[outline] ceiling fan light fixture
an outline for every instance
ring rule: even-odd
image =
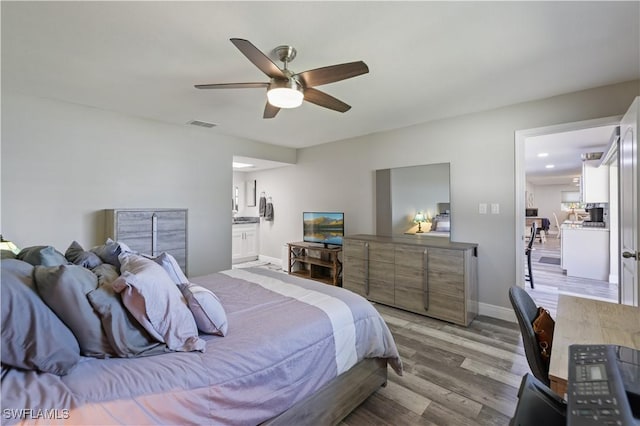
[[[272,105],[279,108],[295,108],[300,106],[305,98],[301,87],[293,78],[286,81],[272,81],[267,93],[268,102]]]

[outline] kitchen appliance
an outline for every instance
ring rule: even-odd
[[[586,221],[582,222],[582,227],[595,228],[606,228],[606,223],[604,222],[597,222]]]
[[[600,207],[594,207],[586,209],[588,211],[589,215],[589,221],[592,222],[604,222],[604,208]]]

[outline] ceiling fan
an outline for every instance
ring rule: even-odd
[[[305,100],[314,104],[343,113],[349,110],[351,106],[319,90],[314,87],[358,76],[369,72],[367,65],[362,61],[334,65],[296,73],[288,69],[288,65],[296,56],[296,49],[290,46],[278,46],[272,52],[284,63],[284,67],[280,68],[250,42],[244,39],[233,38],[229,39],[251,62],[270,78],[270,82],[228,83],[216,84],[204,84],[194,85],[199,89],[267,88],[267,101],[264,112],[263,118],[274,118],[281,108],[297,108]]]

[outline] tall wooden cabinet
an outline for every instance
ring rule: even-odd
[[[401,237],[389,237],[370,235],[355,235],[344,238],[344,272],[343,287],[355,292],[373,301],[466,326],[476,317],[478,310],[477,269],[477,244],[445,242],[441,238]]]
[[[126,244],[134,251],[154,256],[166,252],[172,255],[187,275],[187,209],[107,209],[105,213],[106,219],[105,228],[107,237]]]

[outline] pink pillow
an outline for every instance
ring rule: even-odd
[[[195,350],[204,351],[205,342],[199,338],[197,326],[183,296],[178,288],[162,267],[153,261],[137,254],[129,253],[122,253],[119,257],[121,268],[121,276],[111,284],[115,292],[121,293],[122,300],[126,308],[153,337],[166,344],[169,349],[177,351],[190,351]]]

